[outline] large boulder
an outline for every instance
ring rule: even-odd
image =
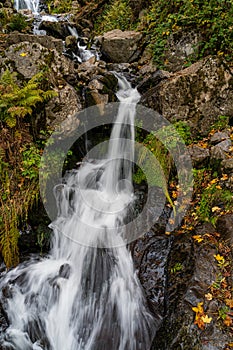
[[[233,80],[233,76],[231,70],[223,60],[217,57],[208,57],[198,62],[187,68],[172,75],[167,79],[163,79],[160,83],[152,87],[143,94],[141,102],[145,105],[157,111],[170,121],[185,120],[190,125],[193,135],[200,134],[204,136],[208,134],[211,125],[218,120],[219,116],[225,115],[233,119],[233,92],[232,88]]]
[[[141,52],[141,44],[142,34],[138,32],[134,31],[123,31],[116,29],[105,33],[97,39],[101,42],[101,50],[102,54],[106,57],[106,59],[112,62],[119,63],[132,62],[138,59]]]

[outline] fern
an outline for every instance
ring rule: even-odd
[[[40,88],[39,87],[43,79],[43,73],[39,73],[34,76],[22,87],[18,86],[16,82],[16,74],[6,70],[3,74],[0,80],[0,119],[5,122],[11,128],[16,126],[18,118],[23,119],[26,115],[30,115],[33,113],[33,109],[37,104],[48,100],[57,95],[54,91],[51,90],[45,91]]]

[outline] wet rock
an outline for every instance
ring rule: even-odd
[[[181,236],[177,236],[173,242],[170,252],[167,269],[168,272],[166,308],[165,306],[166,314],[162,326],[158,331],[151,350],[170,350],[179,349],[188,350],[192,349],[199,350],[222,350],[226,344],[230,341],[230,336],[218,327],[216,323],[211,323],[201,332],[194,323],[194,313],[191,308],[197,305],[197,303],[205,300],[205,294],[208,293],[209,287],[217,278],[219,271],[217,265],[214,260],[214,256],[217,252],[211,242],[204,245],[195,244],[190,234],[187,233]],[[197,227],[194,234],[203,235],[207,233],[214,233],[215,229],[211,224],[207,223]],[[211,302],[205,301],[205,310],[207,314],[215,310],[219,310],[219,306],[218,301]],[[180,268],[175,270],[178,263]]]
[[[218,120],[219,115],[226,115],[233,116],[233,93],[232,88],[233,80],[233,76],[227,64],[219,58],[213,57],[208,57],[197,62],[188,68],[174,74],[167,79],[161,81],[157,86],[153,87],[142,96],[141,103],[157,111],[170,121],[186,120],[190,126],[193,136],[202,135],[208,135],[210,127],[214,122]]]
[[[70,35],[66,37],[65,40],[65,44],[66,48],[68,48],[74,51],[77,49],[77,38],[75,36],[71,35]]]
[[[196,167],[200,166],[202,167],[206,164],[208,163],[210,155],[209,149],[205,149],[197,145],[193,145],[189,147],[188,146],[188,150],[192,160],[193,166]]]
[[[101,52],[109,61],[118,63],[125,62],[132,62],[136,60],[139,56],[141,52],[140,44],[142,37],[141,33],[133,31],[123,31],[116,29],[111,31],[104,34],[99,40],[101,44]]]
[[[42,21],[40,25],[39,26],[39,30],[45,30],[48,36],[49,35],[50,35],[56,38],[65,40],[66,36],[68,36],[70,33],[68,29],[67,22],[60,21],[54,22],[56,21]]]
[[[61,266],[59,270],[59,277],[61,277],[67,279],[70,277],[71,269],[70,265],[66,263],[62,265]]]

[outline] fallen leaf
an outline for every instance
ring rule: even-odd
[[[218,182],[218,179],[216,178],[212,180],[211,179],[210,184],[214,184]]]
[[[222,263],[226,262],[225,261],[224,257],[219,254],[215,255],[214,254],[215,259],[219,262]]]
[[[233,299],[226,299],[225,303],[227,303],[225,304],[231,308],[233,308]]]
[[[228,175],[227,174],[223,174],[221,178],[221,180],[225,181],[226,180],[228,179]]]
[[[211,207],[213,208],[211,209],[213,213],[217,211],[220,211],[221,209],[221,208],[217,206],[213,206],[215,207]]]
[[[191,237],[193,238],[193,239],[199,243],[203,241],[204,240],[201,235],[195,235]]]
[[[203,306],[202,308],[203,302],[199,302],[197,305],[197,307],[192,307],[192,310],[197,313],[204,313]]]
[[[202,316],[201,318],[204,323],[208,324],[212,321],[212,317],[208,317],[208,315],[204,315],[206,316]]]
[[[213,299],[213,295],[210,293],[206,294],[205,293],[205,298],[210,301]]]
[[[232,318],[231,320],[230,316],[227,315],[225,319],[224,320],[224,324],[229,327],[232,325]]]

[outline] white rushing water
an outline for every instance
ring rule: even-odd
[[[54,231],[51,252],[47,258],[22,264],[5,275],[0,284],[1,296],[10,325],[2,337],[2,344],[11,346],[16,350],[137,350],[149,350],[155,322],[147,309],[141,287],[134,270],[131,254],[127,248],[123,237],[127,234],[123,223],[127,213],[127,208],[134,200],[131,176],[133,156],[134,120],[136,105],[140,97],[136,89],[131,88],[130,84],[123,78],[119,78],[119,90],[117,95],[121,102],[111,136],[107,155],[105,159],[82,163],[80,168],[69,173],[62,184],[55,189],[59,211],[58,217],[51,225]],[[84,244],[76,243],[80,241]]]
[[[27,9],[31,11],[35,14],[38,14],[39,6],[40,1],[38,0],[14,0],[14,5],[16,10],[18,11],[22,9]]]
[[[79,63],[84,62],[90,59],[92,57],[96,55],[89,50],[88,50],[86,45],[81,45],[80,42],[80,38],[76,29],[76,28],[69,26],[68,25],[68,29],[72,36],[76,37],[77,41],[77,46],[79,54],[77,56],[73,51],[73,57],[75,60],[76,58]],[[97,53],[96,54],[97,56]]]

